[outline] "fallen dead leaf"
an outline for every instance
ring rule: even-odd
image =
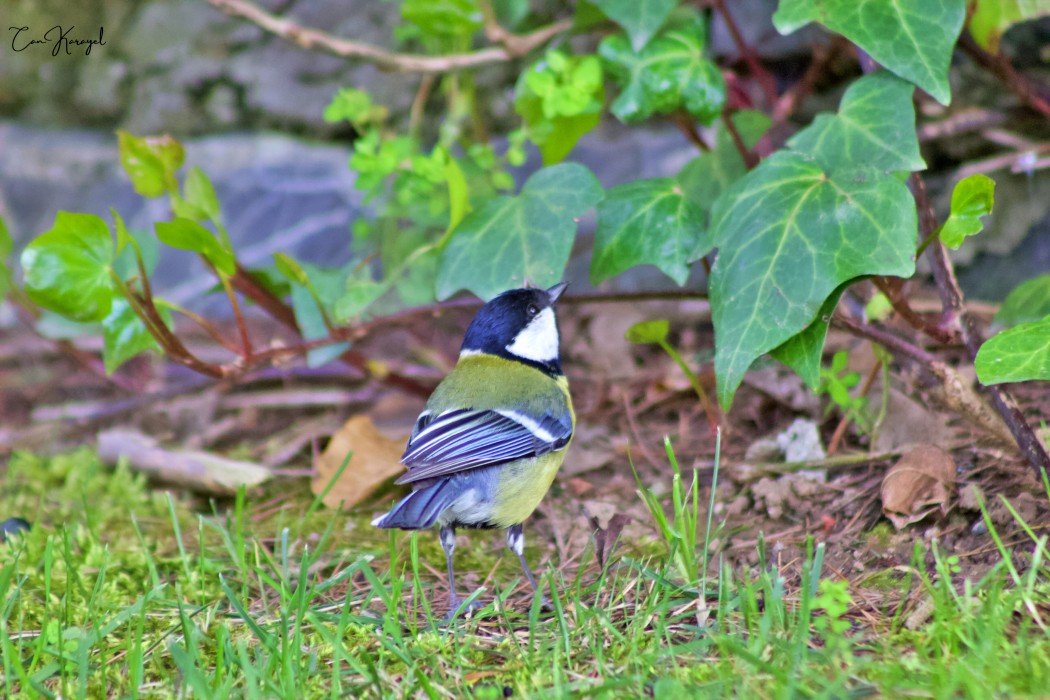
[[[589,501],[584,504],[584,512],[594,529],[594,541],[596,554],[600,567],[604,569],[624,527],[630,519],[625,515],[619,512],[614,504],[596,501]]]
[[[956,466],[952,456],[940,448],[932,445],[919,445],[908,452],[888,471],[882,481],[881,494],[884,514],[898,530],[920,521],[938,509],[943,514],[947,513],[949,501],[955,490],[956,476]]]
[[[331,508],[347,508],[356,504],[368,496],[387,479],[403,470],[400,460],[407,437],[395,440],[383,436],[368,415],[357,415],[350,418],[331,439],[328,445],[317,461],[316,474],[311,483],[311,489],[316,494],[321,494],[338,472],[348,454],[352,454],[349,463],[322,501]]]

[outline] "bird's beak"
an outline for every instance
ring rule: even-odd
[[[569,284],[568,282],[561,282],[547,289],[546,292],[549,296],[550,302],[553,305],[560,297]]]

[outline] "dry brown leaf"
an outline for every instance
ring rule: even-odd
[[[884,515],[899,529],[922,520],[936,510],[946,515],[949,501],[955,490],[956,476],[956,466],[952,456],[940,448],[932,445],[919,445],[908,452],[888,471],[882,481],[881,494]]]
[[[315,494],[321,494],[339,470],[348,454],[352,453],[349,463],[323,500],[326,505],[333,508],[350,507],[364,499],[386,480],[403,470],[400,460],[407,437],[396,440],[388,439],[381,434],[367,415],[357,415],[349,419],[332,438],[324,451],[318,459],[316,474],[310,486]]]

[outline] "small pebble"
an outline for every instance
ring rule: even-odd
[[[15,517],[0,522],[0,543],[2,543],[10,536],[18,534],[24,531],[28,531],[31,526],[29,522],[21,518]]]

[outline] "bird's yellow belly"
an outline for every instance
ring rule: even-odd
[[[501,528],[521,523],[531,515],[547,492],[564,459],[566,449],[557,452],[521,460],[504,465],[501,469],[490,521]]]

